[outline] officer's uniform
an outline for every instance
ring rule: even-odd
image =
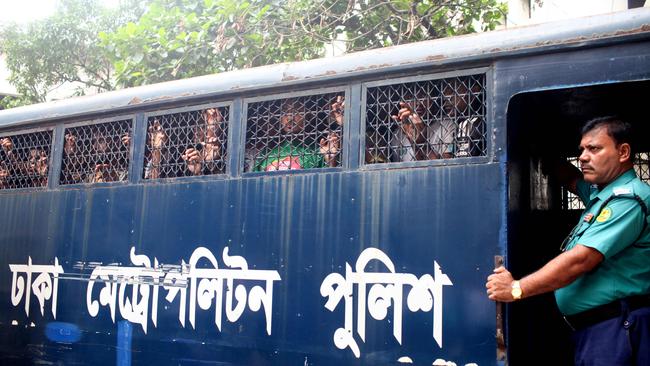
[[[600,191],[582,180],[577,185],[578,194],[586,207],[578,223],[565,242],[565,249],[569,250],[578,244],[598,250],[604,257],[604,261],[592,271],[583,275],[569,285],[554,291],[558,307],[574,330],[574,338],[576,342],[576,365],[650,365],[650,224],[648,214],[650,203],[650,186],[640,181],[633,170],[628,170]]]

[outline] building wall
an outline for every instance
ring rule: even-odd
[[[525,25],[586,16],[625,10],[628,8],[627,0],[543,0],[539,1],[533,0],[507,0],[509,11],[506,23],[506,27],[520,26]],[[650,1],[646,1],[645,7],[650,6]]]

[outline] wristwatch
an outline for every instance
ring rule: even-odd
[[[522,298],[523,292],[520,285],[520,281],[513,281],[512,285],[511,294],[514,300],[518,300]]]

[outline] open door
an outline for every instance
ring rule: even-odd
[[[562,157],[577,164],[578,149],[581,126],[588,120],[599,116],[616,115],[633,124],[638,136],[647,136],[650,129],[647,112],[647,97],[650,93],[650,81],[641,81],[525,93],[513,97],[509,103],[508,114],[509,200],[507,266],[516,278],[520,278],[538,269],[560,253],[559,245],[577,222],[583,207],[579,199],[561,188],[553,178],[542,171],[540,162],[545,156]],[[508,349],[509,365],[573,365],[573,346],[570,338],[571,332],[557,309],[553,294],[549,293],[510,304],[506,310],[506,338]],[[636,163],[637,174],[646,182],[650,182],[650,170],[648,156],[650,139],[640,139],[636,143],[637,154]]]

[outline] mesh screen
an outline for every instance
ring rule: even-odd
[[[563,190],[562,196],[564,200],[563,204],[563,208],[570,210],[574,210],[579,209],[581,210],[585,208],[585,206],[578,196],[570,192],[563,187],[562,188],[562,192]],[[579,162],[577,157],[571,157],[566,160],[573,165],[579,168]]]
[[[96,183],[124,181],[128,180],[129,156],[129,150],[132,133],[132,123],[130,119],[75,127],[66,128],[64,136],[64,148],[60,179],[60,184]]]
[[[47,186],[48,173],[49,169],[49,160],[51,151],[52,131],[43,131],[10,136],[0,137],[0,189],[13,189],[18,188],[41,187]]]
[[[249,103],[247,113],[246,150],[245,155],[245,171],[272,171],[337,167],[341,165],[341,143],[345,103],[343,92],[322,94]]]
[[[486,156],[486,120],[485,75],[475,75],[395,84],[368,88],[366,98],[366,140],[365,163],[369,164],[477,156]]]
[[[218,107],[148,117],[148,131],[146,144],[144,178],[149,179],[220,174],[225,173],[227,158],[227,140],[229,113],[229,107]]]
[[[644,152],[635,154],[635,162],[634,166],[637,176],[643,181],[650,184],[650,153]]]

